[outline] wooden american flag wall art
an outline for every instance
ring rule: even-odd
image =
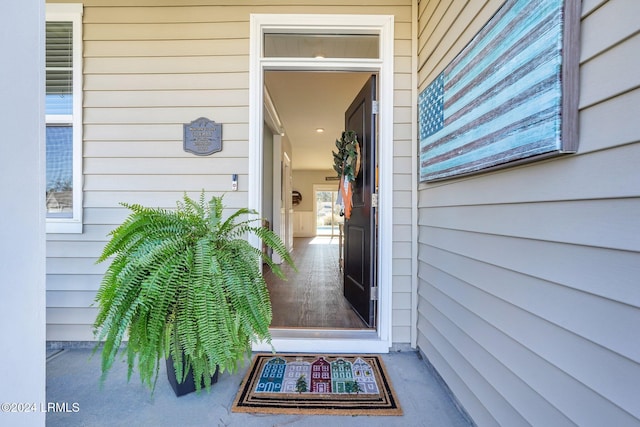
[[[578,140],[578,96],[580,0],[507,0],[490,20],[471,41],[418,96],[420,164],[420,181],[433,181],[492,169],[576,151]]]

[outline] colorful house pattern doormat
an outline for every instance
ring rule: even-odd
[[[320,355],[298,354],[257,354],[254,359],[240,387],[232,408],[233,412],[284,414],[382,415],[402,415],[402,411],[387,374],[382,359],[376,355]]]

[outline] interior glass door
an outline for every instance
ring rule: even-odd
[[[338,195],[338,191],[324,190],[316,190],[315,194],[316,212],[316,236],[339,236],[339,225],[342,221],[342,217],[340,215],[340,207],[336,203]]]

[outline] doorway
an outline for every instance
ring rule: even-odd
[[[341,230],[344,223],[344,217],[341,211],[341,206],[338,202],[338,193],[337,184],[330,186],[314,184],[313,188],[314,200],[314,212],[315,236],[327,236],[338,239],[341,237]]]
[[[283,265],[289,274],[286,283],[269,274],[265,275],[271,295],[274,316],[272,328],[296,328],[333,329],[340,328],[369,329],[375,327],[367,312],[365,323],[359,317],[363,315],[352,308],[355,293],[345,294],[343,272],[349,271],[348,279],[350,284],[358,268],[344,268],[343,254],[348,242],[343,233],[344,218],[341,214],[342,207],[338,204],[339,184],[332,152],[337,151],[336,142],[345,128],[345,113],[361,89],[372,78],[370,73],[265,70],[265,91],[273,107],[271,114],[282,124],[282,152],[269,152],[270,145],[264,144],[264,158],[278,159],[284,165],[287,153],[291,154],[292,173],[273,178],[282,183],[282,193],[291,194],[285,187],[290,181],[295,193],[290,196],[297,201],[293,206],[294,240],[292,255],[298,268],[297,272]],[[375,251],[368,251],[366,259],[354,260],[368,267],[376,265]],[[264,199],[269,199],[270,190],[278,186],[263,182]],[[373,175],[375,164],[370,171],[363,171],[360,177]],[[270,211],[262,214],[270,217]],[[319,127],[324,132],[316,132]],[[357,285],[363,281],[359,277]]]
[[[261,206],[264,191],[259,173],[263,151],[261,136],[261,128],[263,121],[263,88],[266,72],[277,71],[303,71],[352,73],[357,72],[375,73],[379,75],[379,127],[378,132],[380,144],[379,159],[379,199],[388,203],[380,203],[378,215],[379,249],[373,261],[380,271],[376,279],[378,303],[375,329],[341,331],[333,329],[272,329],[273,344],[278,351],[318,351],[387,352],[391,344],[391,283],[392,263],[381,263],[381,258],[391,259],[392,201],[393,130],[393,16],[367,15],[355,17],[351,15],[251,15],[250,91],[250,137],[249,168],[252,172],[249,177],[249,206],[254,208]],[[305,33],[372,35],[378,36],[379,44],[375,59],[368,57],[355,59],[351,56],[334,58],[267,57],[264,47],[265,34],[274,34],[281,32],[292,34]],[[269,345],[256,345],[255,350],[270,349]],[[293,152],[292,164],[295,171],[296,158]],[[253,244],[259,248],[259,243],[254,238]]]

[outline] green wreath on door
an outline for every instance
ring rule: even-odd
[[[342,137],[336,141],[336,146],[339,152],[332,151],[334,162],[334,166],[333,167],[336,172],[338,177],[343,178],[349,183],[354,182],[360,170],[360,146],[358,141],[356,132],[350,130],[342,132]]]
[[[340,180],[339,189],[342,199],[343,213],[345,219],[349,219],[351,215],[353,187],[353,184],[360,171],[360,146],[357,139],[357,135],[355,131],[344,131],[340,140],[336,140],[336,145],[338,152],[333,152],[334,162],[334,169],[337,173]]]

